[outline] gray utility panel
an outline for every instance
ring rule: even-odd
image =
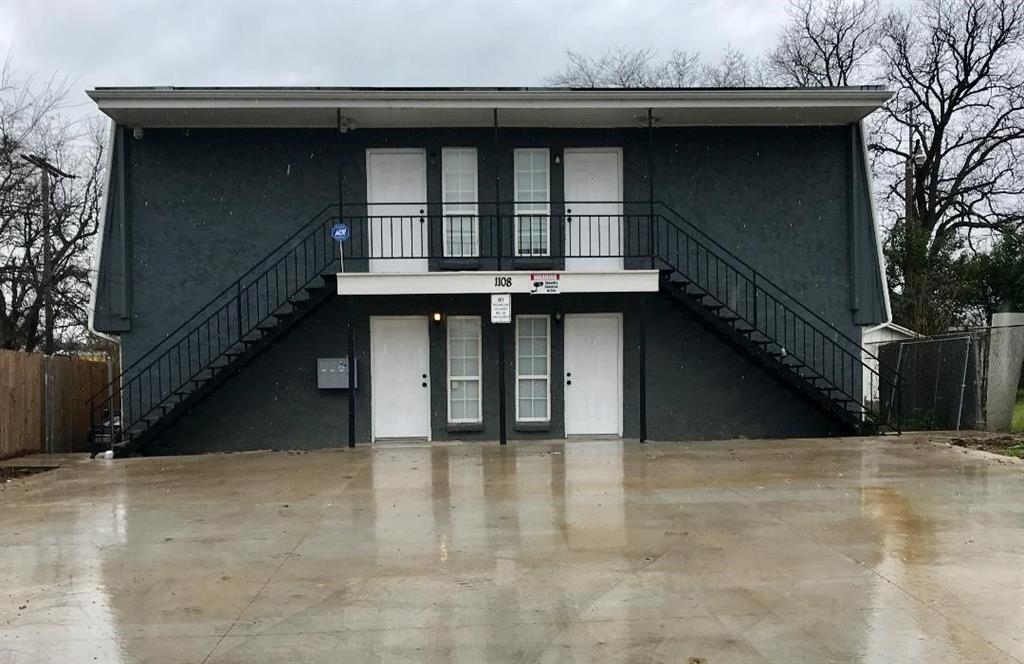
[[[317,358],[317,389],[347,389],[350,385],[350,372],[347,358]],[[357,384],[356,371],[352,371],[351,384],[354,388]]]

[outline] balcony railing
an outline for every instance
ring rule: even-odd
[[[413,272],[416,265],[422,270],[428,270],[426,260],[489,261],[499,267],[509,261],[538,261],[558,262],[562,260],[651,258],[649,238],[653,235],[650,203],[609,202],[559,203],[564,211],[515,213],[515,203],[466,205],[483,211],[446,213],[434,212],[440,205],[393,203],[345,206],[341,221],[350,227],[351,237],[341,246],[345,261],[370,261],[370,271],[391,269],[385,263],[389,261],[406,261],[405,266]],[[365,269],[361,264],[346,263],[346,271]]]

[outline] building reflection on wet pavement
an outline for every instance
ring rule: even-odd
[[[1012,662],[1024,659],[1024,467],[922,442],[865,439],[643,444],[604,440],[498,445],[390,445],[297,454],[276,452],[100,461],[66,456],[62,469],[5,484],[0,494],[0,662],[305,662],[514,661],[747,662]]]

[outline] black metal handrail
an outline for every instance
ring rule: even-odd
[[[113,404],[121,403],[120,423],[122,432],[129,432],[133,427],[165,407],[172,398],[205,372],[212,372],[218,361],[244,352],[244,341],[266,323],[298,294],[326,272],[339,258],[336,244],[330,237],[331,226],[338,220],[338,216],[325,216],[333,206],[327,206],[266,256],[182,323],[170,334],[112,381],[100,394],[107,395],[98,401],[95,394],[90,400],[91,428],[96,427],[97,418],[109,427],[108,440],[111,446],[115,443],[114,418],[103,414],[114,411]],[[144,366],[141,361],[148,357],[152,358]],[[188,326],[188,331],[178,334]]]
[[[238,284],[245,282],[250,275],[298,237],[319,221],[324,214],[338,206],[335,204],[328,204],[314,215],[310,219],[273,249],[263,258],[193,313],[165,336],[160,342],[149,349],[127,367],[123,367],[120,373],[89,398],[94,400],[102,395],[107,394],[118,385],[125,376],[164,345],[169,343],[188,325],[197,319],[208,309],[220,299],[229,293],[237,290]]]
[[[898,397],[898,374],[890,381],[864,359],[874,357],[848,336],[745,262],[684,220],[686,228],[662,213],[653,217],[652,254],[662,265],[679,274],[703,296],[712,300],[709,304],[717,308],[719,315],[728,315],[742,321],[751,335],[756,332],[784,363],[791,364],[805,380],[810,380],[834,402],[844,404],[847,411],[898,430],[898,402],[886,410],[871,400],[885,388]]]
[[[851,344],[859,348],[864,355],[878,361],[876,356],[821,315],[808,307],[800,300],[790,295],[780,286],[706,233],[668,205],[660,201],[655,201],[658,211],[669,217],[669,221],[677,226],[683,225],[691,232],[704,238],[704,242],[726,256],[728,261],[740,266],[763,287],[775,289],[789,299],[809,317],[813,318],[820,324],[828,328]]]
[[[406,214],[345,214],[343,219],[350,226],[351,236],[342,248],[345,260],[439,259],[454,258],[505,259],[539,257],[562,258],[648,258],[646,238],[650,215],[619,213],[571,214],[559,213],[484,214],[468,213],[430,214],[425,212]]]

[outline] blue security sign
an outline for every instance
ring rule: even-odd
[[[345,224],[336,224],[332,226],[330,233],[333,240],[340,242],[343,242],[349,239],[350,235],[350,228]]]

